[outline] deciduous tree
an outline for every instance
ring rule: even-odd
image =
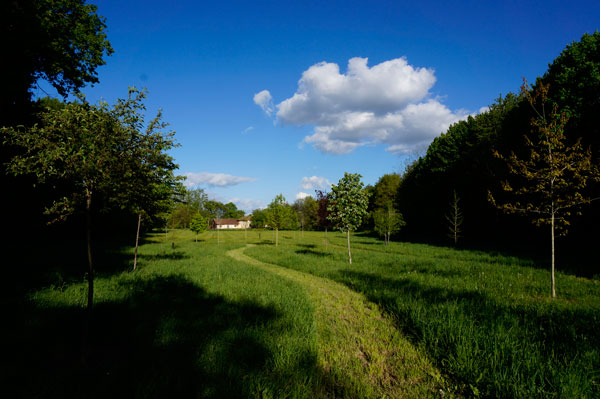
[[[97,68],[105,63],[104,57],[112,54],[113,50],[107,38],[105,19],[97,14],[97,7],[82,0],[8,0],[0,2],[0,33],[3,43],[3,59],[0,76],[2,91],[0,95],[0,125],[11,125],[15,122],[23,123],[22,116],[31,105],[31,92],[39,78],[48,82],[63,96],[78,90],[88,83],[98,83]]]
[[[95,198],[101,196],[111,202],[123,201],[123,207],[143,206],[145,201],[150,200],[138,185],[150,184],[149,189],[159,188],[152,185],[164,182],[156,176],[165,171],[170,172],[175,166],[164,153],[172,143],[169,138],[166,142],[158,140],[158,136],[148,137],[142,135],[136,136],[120,116],[118,107],[111,109],[107,103],[92,105],[80,97],[78,101],[67,104],[63,107],[49,110],[41,115],[41,122],[30,128],[3,128],[4,143],[21,149],[20,153],[12,159],[8,167],[11,172],[17,175],[24,174],[32,175],[38,184],[49,185],[61,185],[66,191],[60,198],[54,198],[52,204],[47,207],[46,213],[51,216],[51,222],[63,220],[75,212],[81,211],[85,214],[88,267],[88,309],[90,313],[93,305],[94,271],[92,257],[92,208]],[[152,135],[163,135],[150,129]]]
[[[390,238],[392,234],[399,231],[405,224],[401,213],[397,212],[393,207],[390,201],[385,207],[376,209],[373,214],[374,226],[377,233],[384,237],[385,245],[389,245]]]
[[[115,190],[107,195],[110,202],[121,209],[128,210],[138,215],[135,245],[133,270],[136,270],[140,228],[143,215],[147,221],[151,221],[169,209],[174,192],[179,191],[178,185],[183,178],[175,176],[173,172],[177,167],[172,157],[166,152],[176,146],[174,139],[174,132],[166,130],[168,126],[162,119],[162,112],[159,110],[155,118],[146,125],[145,120],[145,105],[146,91],[130,87],[127,99],[119,99],[111,110],[111,114],[119,123],[124,138],[118,153],[118,158],[112,171],[113,175],[110,180],[120,181]]]
[[[327,238],[327,233],[328,229],[332,226],[332,222],[329,218],[330,211],[328,210],[330,199],[330,193],[320,190],[315,190],[317,198],[317,225],[324,229],[325,235],[324,242],[325,240],[325,249],[327,250],[328,245]]]
[[[275,243],[278,247],[278,233],[279,229],[292,227],[295,214],[292,208],[287,203],[285,198],[282,194],[278,194],[268,206],[266,210],[267,219],[267,223],[271,228],[275,229]]]
[[[195,242],[197,242],[198,234],[205,231],[208,227],[208,224],[206,218],[201,215],[197,214],[192,220],[191,224],[190,225],[190,229],[196,234],[195,238]]]
[[[489,200],[500,209],[508,213],[527,214],[533,216],[533,223],[539,226],[549,224],[551,236],[551,292],[553,299],[556,295],[555,282],[555,233],[566,234],[571,212],[579,212],[579,206],[590,202],[594,199],[584,195],[584,189],[591,180],[600,181],[600,170],[592,163],[591,148],[584,149],[579,139],[572,145],[567,144],[564,129],[568,119],[565,113],[560,111],[555,107],[548,113],[546,109],[548,86],[538,79],[535,89],[531,90],[526,80],[522,87],[522,93],[527,99],[535,113],[531,120],[531,135],[525,135],[525,144],[528,154],[520,159],[514,152],[507,156],[495,151],[495,156],[505,161],[510,172],[518,178],[510,182],[506,181],[502,183],[503,190],[510,193],[516,198],[511,202],[498,203],[490,191]]]
[[[342,231],[347,233],[347,239],[349,262],[351,265],[352,261],[350,243],[350,233],[360,225],[363,217],[367,214],[368,202],[368,196],[363,189],[363,184],[360,180],[362,176],[359,174],[352,174],[345,172],[344,177],[340,179],[337,185],[332,185],[331,199],[328,208],[329,214],[328,218]]]

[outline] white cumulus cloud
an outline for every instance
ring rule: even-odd
[[[331,183],[325,177],[315,176],[308,177],[303,177],[301,181],[300,187],[304,190],[327,189],[331,188]]]
[[[273,115],[274,109],[272,100],[272,96],[268,90],[263,90],[254,95],[253,99],[254,103],[261,107],[265,113],[269,116]]]
[[[235,176],[222,173],[215,173],[203,172],[195,173],[189,172],[184,174],[186,175],[185,186],[190,187],[200,185],[216,186],[221,187],[230,186],[245,182],[249,182],[256,181],[256,178]]]
[[[300,192],[295,195],[296,200],[301,200],[307,197],[309,197],[312,195],[304,192]]]
[[[426,146],[438,135],[443,132],[453,123],[469,115],[463,111],[452,111],[438,100],[431,97],[430,91],[436,81],[433,69],[412,67],[404,57],[391,60],[369,67],[367,58],[356,57],[349,60],[346,73],[341,73],[338,64],[322,62],[312,66],[302,74],[295,94],[276,105],[276,118],[283,125],[315,125],[314,132],[303,140],[326,153],[346,154],[363,145],[380,143],[387,146],[387,151],[402,154],[409,153]],[[255,101],[269,115],[273,114],[273,109],[260,105],[266,103],[272,104],[271,94],[266,90],[255,95]]]

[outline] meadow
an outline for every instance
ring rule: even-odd
[[[176,230],[149,235],[140,249],[139,270],[130,273],[132,248],[98,249],[96,297],[88,355],[82,364],[81,337],[86,291],[83,275],[72,272],[74,264],[86,262],[79,252],[68,254],[74,242],[37,256],[41,242],[17,249],[22,255],[3,281],[2,311],[4,315],[2,375],[4,389],[12,397],[199,397],[203,398],[414,397],[582,398],[600,396],[600,281],[557,273],[558,299],[550,299],[548,270],[530,260],[490,253],[394,242],[386,248],[380,240],[356,234],[352,239],[353,265],[348,264],[344,235],[329,232],[326,248],[323,232],[280,231],[279,247],[272,245],[273,231],[205,231],[195,243],[192,232]]]

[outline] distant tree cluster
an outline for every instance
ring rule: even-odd
[[[231,202],[224,204],[218,201],[212,200],[208,200],[208,196],[202,188],[183,188],[175,196],[175,201],[169,214],[167,222],[167,227],[172,228],[190,228],[193,219],[198,215],[205,218],[207,222],[215,218],[222,218],[239,219],[245,216],[245,211],[239,210],[235,204]]]

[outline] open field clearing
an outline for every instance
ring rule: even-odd
[[[426,353],[450,380],[454,389],[468,396],[503,397],[600,397],[600,282],[562,274],[558,274],[558,299],[550,299],[549,270],[538,268],[530,261],[473,251],[462,251],[416,244],[393,243],[388,247],[371,238],[356,236],[353,242],[353,265],[347,263],[345,235],[329,233],[330,243],[326,251],[322,233],[305,233],[303,238],[294,238],[292,233],[286,233],[279,248],[259,247],[250,248],[244,253],[259,260],[310,273],[343,283],[380,306],[392,316],[401,332],[410,336],[414,344]]]
[[[2,334],[5,351],[2,362],[4,385],[16,397],[243,397],[255,398],[368,397],[598,397],[600,393],[600,282],[558,273],[557,281],[558,299],[549,299],[549,273],[526,260],[498,255],[413,244],[393,243],[386,248],[381,241],[362,236],[352,236],[353,264],[348,264],[344,235],[329,232],[327,250],[322,232],[281,231],[277,249],[272,243],[273,231],[205,231],[196,243],[190,231],[176,230],[150,236],[140,248],[138,270],[130,273],[132,249],[111,252],[99,259],[94,312],[87,361],[82,367],[81,338],[87,284],[62,270],[58,258],[66,253],[57,250],[55,259],[30,257],[27,262],[46,262],[57,271],[36,274],[32,268],[28,292],[24,296],[26,282],[14,276],[12,292],[2,303],[7,325]]]

